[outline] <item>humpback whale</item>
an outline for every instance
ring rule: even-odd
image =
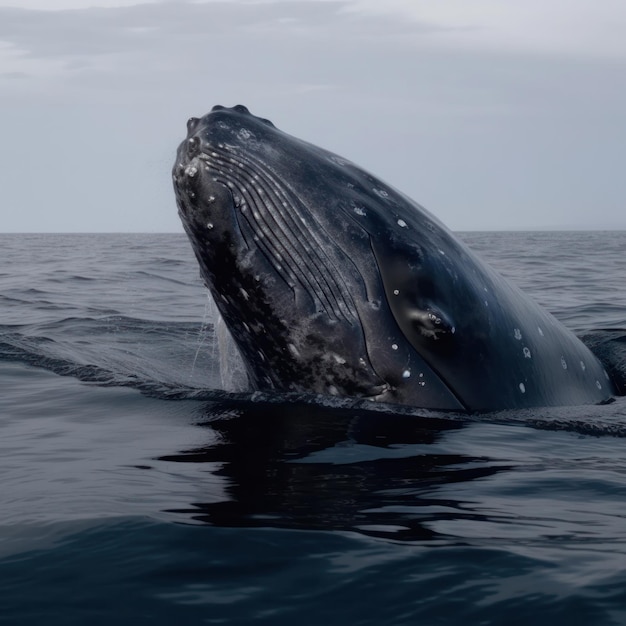
[[[187,137],[179,146],[172,174],[179,214],[198,261],[201,274],[243,358],[251,385],[256,389],[318,393],[371,399],[432,409],[470,411],[607,402],[616,389],[600,362],[580,340],[540,306],[484,263],[426,209],[350,161],[277,129],[270,121],[251,114],[243,105],[231,107],[215,106],[206,116],[189,119]]]

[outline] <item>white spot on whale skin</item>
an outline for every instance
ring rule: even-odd
[[[366,211],[361,207],[359,206],[357,206],[353,208],[354,212],[355,213],[360,216],[364,216],[366,215]]]
[[[339,392],[337,388],[333,385],[332,385],[328,387],[328,391],[330,395],[334,396],[338,396],[339,394]]]
[[[597,388],[601,390],[602,388],[602,387],[601,383],[597,380],[596,379],[596,384]]]
[[[288,347],[289,352],[295,357],[300,357],[300,354],[298,350],[294,344],[289,344]]]
[[[544,333],[541,327],[537,327],[537,329],[539,333],[543,338],[544,334]]]
[[[438,249],[438,251],[441,255],[445,256],[445,252],[441,249]]]
[[[586,370],[586,366],[584,362],[581,360],[580,362],[581,370],[584,371]]]
[[[209,222],[206,225],[206,226],[208,230],[212,230],[214,227],[213,223]]]
[[[251,132],[247,129],[242,127],[239,131],[238,136],[242,139],[246,140],[253,136]]]
[[[528,359],[531,359],[532,357],[530,349],[528,347],[524,347],[523,350],[524,357]]]
[[[524,383],[519,383],[519,388],[522,394],[526,392],[526,389]]]
[[[403,228],[407,228],[408,227],[406,222],[403,220],[402,219],[398,219],[397,222],[398,225]]]
[[[399,295],[399,293],[400,293],[398,289],[395,289],[393,292],[394,295]]]
[[[410,377],[411,375],[411,371],[408,369],[407,369],[402,372],[402,377],[406,379]]]
[[[184,173],[191,178],[192,178],[197,174],[198,170],[197,166],[192,165],[188,165],[185,169]]]
[[[245,289],[241,288],[240,289],[240,293],[244,299],[244,300],[248,301],[249,299],[249,295],[247,291]]]
[[[604,375],[607,380],[610,380],[610,378],[606,370],[603,371]]]
[[[563,369],[566,370],[568,369],[567,363],[564,357],[562,355],[560,361]]]
[[[382,198],[387,198],[389,195],[387,191],[383,189],[373,188],[372,191]]]
[[[392,350],[398,350],[398,345],[394,343],[394,344],[391,345]]]
[[[514,338],[519,341],[520,340],[522,339],[522,334],[520,329],[519,328],[515,328],[514,331]]]

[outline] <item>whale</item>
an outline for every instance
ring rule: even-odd
[[[245,106],[217,106],[202,117],[188,119],[187,135],[178,148],[172,172],[178,212],[198,262],[200,272],[241,355],[253,390],[321,394],[400,404],[429,409],[471,412],[532,407],[592,404],[610,401],[616,390],[603,365],[576,336],[519,289],[486,264],[431,213],[404,194],[347,159],[278,129],[267,119],[253,115]]]

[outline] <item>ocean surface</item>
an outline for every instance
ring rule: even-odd
[[[0,625],[248,624],[355,625],[626,624],[626,397],[607,405],[511,411],[466,417],[341,400],[224,391],[237,372],[213,323],[214,314],[185,235],[32,235],[0,235]],[[626,232],[550,232],[546,233],[461,233],[460,238],[580,335],[601,329],[626,330]]]

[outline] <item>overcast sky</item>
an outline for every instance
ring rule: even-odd
[[[188,117],[203,115],[214,105],[246,104],[254,114],[271,119],[279,128],[350,158],[431,210],[453,230],[562,229],[626,229],[626,3],[621,0],[301,0],[266,1],[0,0],[0,232],[181,232],[171,185],[170,169]]]

